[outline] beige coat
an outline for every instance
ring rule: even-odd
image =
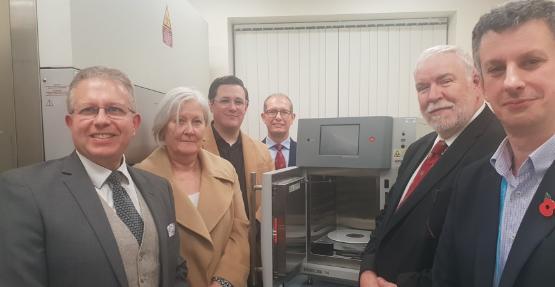
[[[209,285],[213,276],[217,276],[227,279],[236,287],[246,286],[246,282],[249,271],[248,221],[245,212],[237,175],[232,165],[227,161],[204,150],[200,151],[199,156],[201,167],[201,179],[199,203],[197,209],[191,202],[188,197],[181,192],[176,192],[176,186],[173,181],[172,172],[166,149],[162,147],[157,149],[141,163],[137,167],[151,172],[169,180],[174,190],[176,217],[179,228],[181,243],[181,254],[186,259],[188,268],[188,281],[192,287],[205,287]]]
[[[256,180],[257,184],[262,184],[262,174],[275,169],[273,161],[266,145],[260,141],[253,139],[244,133],[241,132],[242,145],[246,179],[247,191],[250,207],[250,195],[252,191],[251,178],[250,173],[254,171],[257,175]],[[207,150],[217,155],[220,155],[218,149],[212,128],[210,126],[206,130],[203,140],[202,147]],[[261,217],[260,203],[261,197],[260,192],[257,192],[256,199],[256,217],[259,221]]]

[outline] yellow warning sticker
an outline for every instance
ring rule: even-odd
[[[393,150],[393,161],[396,163],[400,163],[404,155],[405,151],[405,149],[397,149]]]

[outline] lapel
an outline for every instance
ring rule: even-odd
[[[392,190],[390,194],[391,200],[387,200],[392,206],[386,209],[386,216],[385,214],[386,222],[386,233],[392,228],[394,224],[388,224],[389,220],[390,220],[394,213],[397,213],[397,206],[407,185],[407,184],[410,179],[420,163],[424,158],[430,150],[437,135],[436,132],[428,135],[423,138],[423,142],[415,146],[415,150],[409,159],[408,159],[409,155],[407,154],[406,156],[409,161],[404,169],[402,174],[397,179],[395,185],[395,190]],[[394,221],[398,223],[398,220]]]
[[[555,164],[552,163],[543,178],[524,216],[510,251],[502,276],[500,283],[500,287],[506,287],[513,286],[520,273],[521,270],[533,252],[546,236],[550,234],[555,227],[555,218],[544,218],[538,211],[538,207],[544,199],[546,193],[550,193],[552,196],[555,195],[553,189],[555,186]]]
[[[197,209],[192,203],[187,195],[179,190],[174,182],[171,166],[165,147],[159,147],[143,162],[138,166],[166,179],[171,182],[174,199],[176,218],[177,223],[211,241],[210,236],[208,231],[203,223],[203,220]]]
[[[77,154],[74,152],[64,159],[62,170],[62,180],[68,189],[73,195],[94,232],[95,232],[98,240],[104,251],[105,255],[108,259],[119,283],[122,286],[127,286],[128,284],[122,261],[119,252],[116,241],[105,213],[97,193]]]
[[[219,151],[216,142],[214,134],[212,128],[213,130],[212,124],[209,124],[207,128],[206,129],[202,142],[202,148],[214,154],[219,156]]]
[[[228,211],[232,201],[234,192],[233,187],[233,183],[239,184],[232,168],[226,169],[222,161],[219,157],[215,157],[206,152],[202,151],[199,155],[202,169],[201,180],[201,190],[204,190],[199,199],[198,211],[202,217],[206,229],[210,232],[215,228],[217,224]]]
[[[241,131],[240,134],[242,144],[243,156],[245,168],[245,174],[247,190],[249,193],[252,188],[251,183],[251,177],[250,172],[257,172],[257,182],[259,182],[258,178],[261,178],[261,174],[259,174],[261,169],[258,165],[259,160],[263,159],[262,155],[260,155],[256,146],[252,139]],[[250,195],[248,199],[250,200]],[[250,201],[249,205],[250,207]]]
[[[228,190],[235,180],[233,175],[220,165],[219,158],[204,150],[200,150],[199,157],[202,171],[200,188],[205,191],[200,195],[198,208],[194,206],[187,195],[179,190],[174,182],[170,163],[165,148],[162,147],[155,150],[140,166],[145,169],[169,180],[173,187],[173,193],[175,205],[176,219],[179,224],[204,238],[213,245],[210,233],[228,209],[234,192]]]
[[[258,142],[255,143],[253,139],[241,131],[243,155],[245,167],[245,172],[247,199],[249,208],[255,205],[255,215],[258,220],[261,220],[262,215],[260,210],[261,190],[257,191],[255,197],[256,198],[255,203],[251,202],[251,192],[253,191],[251,172],[256,172],[255,180],[256,184],[260,185],[262,181],[262,173],[269,171],[274,169],[274,165],[266,145],[264,144],[262,148],[258,148],[257,144],[262,145]]]
[[[393,220],[396,224],[405,216],[433,189],[435,185],[442,181],[444,177],[450,173],[473,147],[477,141],[476,139],[484,133],[488,126],[492,115],[491,111],[486,107],[478,117],[468,125],[446,151],[442,157],[416,188],[413,193],[399,208],[393,215]]]
[[[475,252],[474,279],[474,286],[485,286],[490,287],[493,283],[493,277],[495,269],[495,264],[497,240],[499,221],[499,212],[500,188],[501,178],[488,161],[483,164],[487,165],[481,176],[480,181],[470,187],[480,187],[475,190],[469,190],[468,192],[480,193],[476,197],[478,200],[472,203],[479,205],[475,209],[480,213],[476,217],[481,221],[476,223],[479,230],[477,231],[476,250],[468,250],[468,252]]]
[[[296,150],[297,144],[291,137],[290,141],[290,145],[289,158],[288,166],[296,166]]]
[[[168,268],[167,264],[169,255],[168,244],[168,236],[166,228],[167,221],[161,215],[166,213],[169,207],[161,201],[161,196],[156,194],[158,193],[165,192],[159,189],[161,188],[154,185],[132,167],[128,166],[128,170],[134,182],[145,201],[149,209],[154,221],[158,235],[159,245],[159,252],[160,256],[159,260],[160,264],[160,275],[161,280],[168,280],[168,278],[164,278],[163,274],[169,274],[166,269]]]

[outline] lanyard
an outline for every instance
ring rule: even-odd
[[[503,218],[504,206],[507,188],[507,182],[503,176],[501,183],[500,190],[500,200],[499,221],[496,252],[496,261],[494,278],[494,282],[493,286],[495,287],[499,286],[500,281],[502,273],[500,258],[501,256],[501,250],[500,245],[501,247],[502,232]]]

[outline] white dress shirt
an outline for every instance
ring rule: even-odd
[[[106,180],[112,172],[112,171],[101,166],[93,162],[76,151],[87,173],[100,197],[112,208],[114,208],[113,197],[113,193],[112,191],[106,182]],[[133,204],[140,215],[141,213],[140,205],[137,194],[138,189],[132,179],[127,168],[124,157],[121,165],[116,169],[124,175],[124,179],[121,183],[121,186],[125,189],[131,199]]]
[[[459,132],[447,139],[443,139],[438,135],[435,140],[432,146],[433,147],[438,141],[443,140],[444,140],[447,146],[448,147],[449,147],[454,143],[457,138],[472,121],[483,111],[486,106],[485,102],[475,113],[472,118],[468,122],[463,129],[462,128]],[[431,153],[431,148],[430,150],[420,163],[417,169],[415,170],[406,186],[400,201],[399,202],[403,202],[403,200],[416,175],[420,169],[422,164],[429,155],[430,151]]]
[[[285,141],[284,140],[281,144],[283,147],[281,151],[284,156],[285,160],[285,166],[288,167],[289,165],[289,157],[291,141],[289,136]],[[274,147],[277,143],[274,142],[270,137],[266,137],[266,141],[265,141],[270,153],[273,160],[275,163],[275,158],[277,153],[277,149]]]

